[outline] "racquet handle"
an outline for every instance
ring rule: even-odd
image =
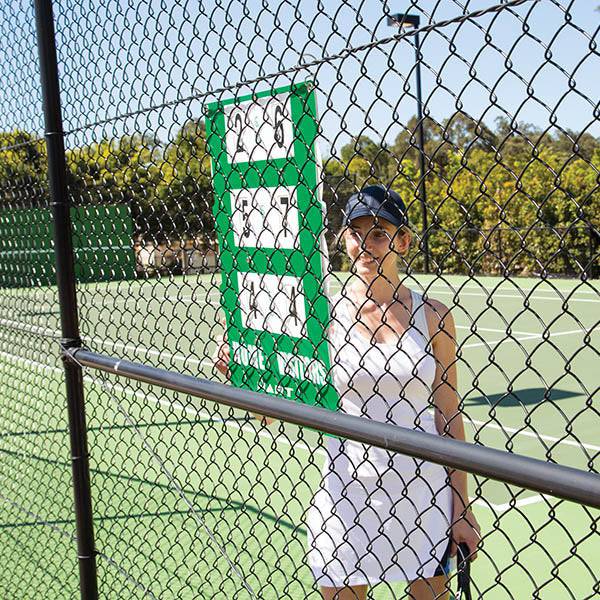
[[[470,561],[469,557],[471,553],[467,543],[461,543],[458,545],[457,558],[457,567],[458,571],[457,575],[458,585],[456,600],[472,600],[470,585],[471,578],[470,575]]]

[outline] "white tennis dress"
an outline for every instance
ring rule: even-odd
[[[307,514],[308,546],[308,561],[319,586],[339,587],[432,577],[437,573],[448,546],[452,507],[452,496],[445,467],[360,443],[329,437],[322,481]],[[430,399],[436,366],[429,343],[429,336],[422,296],[411,290],[412,302],[411,326],[396,343],[373,343],[356,329],[355,309],[350,300],[339,295],[333,298],[332,358],[334,383],[340,394],[342,412],[437,434]]]

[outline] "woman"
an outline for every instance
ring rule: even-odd
[[[420,295],[402,285],[397,260],[408,253],[412,237],[406,225],[406,208],[399,195],[380,186],[370,186],[349,198],[345,212],[345,226],[340,236],[352,264],[351,275],[340,293],[332,299],[332,330],[331,335],[333,379],[340,396],[340,410],[347,413],[464,440],[464,426],[458,410],[454,322],[448,310],[441,302],[429,299],[425,303]],[[329,437],[322,481],[307,514],[308,560],[324,600],[365,600],[369,586],[382,582],[407,581],[413,600],[446,599],[448,564],[460,541],[468,544],[474,560],[480,529],[469,507],[466,474],[355,442]],[[226,374],[228,361],[227,344],[220,345],[216,367]]]
[[[429,299],[425,303],[421,295],[408,289],[400,280],[398,258],[407,254],[412,238],[407,226],[406,209],[399,195],[380,186],[370,186],[349,198],[345,212],[345,226],[340,236],[352,265],[351,274],[340,293],[332,299],[332,358],[334,383],[340,394],[340,409],[347,413],[464,440],[464,425],[458,409],[454,322],[447,308],[440,301]],[[325,600],[364,600],[369,586],[381,582],[408,581],[411,598],[418,600],[448,598],[447,578],[449,557],[456,554],[456,545],[465,541],[475,559],[480,529],[469,507],[465,473],[347,440],[328,438],[323,480],[308,513],[309,563]]]

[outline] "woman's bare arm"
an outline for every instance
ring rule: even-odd
[[[459,440],[465,441],[465,432],[463,420],[459,405],[457,382],[456,331],[454,320],[448,308],[439,301],[429,300],[428,323],[431,336],[434,357],[436,362],[436,370],[433,387],[433,397],[435,408],[435,422],[438,433]],[[480,539],[479,526],[470,508],[467,475],[464,471],[448,468],[453,494],[453,554],[457,543],[466,542],[473,554]]]

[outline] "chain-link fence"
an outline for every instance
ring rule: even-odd
[[[0,99],[0,441],[2,488],[1,598],[265,598],[467,598],[466,562],[448,558],[462,540],[471,556],[470,592],[473,598],[594,598],[600,594],[598,571],[598,331],[600,227],[600,143],[598,19],[595,3],[579,0],[316,2],[117,0],[40,0],[5,3],[0,10],[4,83]]]

